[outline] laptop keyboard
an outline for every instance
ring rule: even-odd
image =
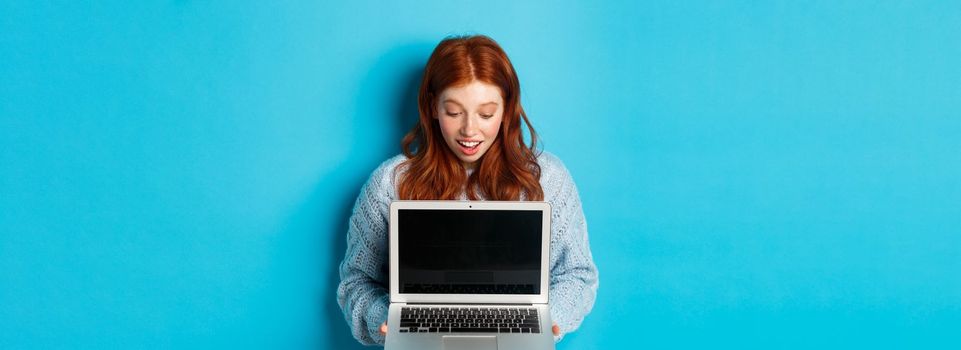
[[[520,307],[402,307],[399,333],[460,333],[467,332],[490,333],[540,333],[538,313],[536,308]]]

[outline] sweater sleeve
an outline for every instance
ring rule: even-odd
[[[598,285],[598,272],[594,263],[588,240],[587,224],[576,187],[568,171],[560,161],[552,157],[551,175],[546,179],[550,193],[546,199],[552,204],[551,253],[551,265],[549,299],[552,319],[560,328],[560,335],[554,338],[559,342],[563,335],[577,329],[594,304]]]
[[[378,168],[363,187],[356,201],[348,224],[347,241],[347,249],[339,271],[341,280],[337,292],[337,300],[351,329],[353,335],[361,344],[368,345],[384,344],[384,337],[379,331],[379,326],[387,320],[389,301],[387,261],[388,257],[387,244],[388,211],[392,190],[391,176],[393,168],[391,161],[387,161]]]

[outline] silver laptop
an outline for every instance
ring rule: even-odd
[[[449,201],[396,201],[390,204],[389,236],[390,302],[385,350],[431,349],[521,349],[526,350],[555,349],[548,305],[550,225],[550,205],[545,202]]]

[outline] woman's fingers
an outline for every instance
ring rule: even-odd
[[[382,323],[379,330],[382,335],[386,335],[388,330],[386,323]]]

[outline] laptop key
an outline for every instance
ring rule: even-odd
[[[452,333],[453,332],[468,332],[487,333],[491,332],[496,333],[498,329],[490,328],[475,328],[459,327],[457,328],[451,328]]]

